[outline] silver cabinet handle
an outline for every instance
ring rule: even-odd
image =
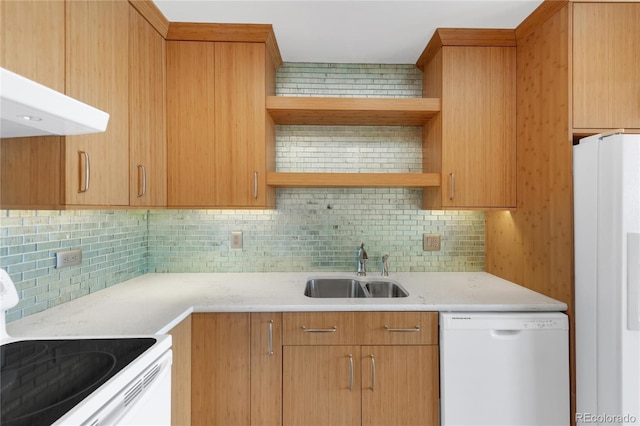
[[[376,371],[375,363],[375,359],[373,354],[370,354],[371,366],[371,384],[372,382],[371,389],[373,391],[375,391]]]
[[[348,354],[349,360],[349,390],[351,391],[353,390],[354,376],[354,371],[353,358],[352,354]]]
[[[453,200],[455,196],[455,173],[451,172],[453,173],[448,174],[450,175],[450,200]]]
[[[88,152],[84,151],[78,151],[80,157],[84,157],[85,161],[85,175],[84,184],[78,191],[78,193],[84,193],[88,192],[90,184],[90,158]]]
[[[268,326],[268,334],[267,349],[267,353],[270,357],[274,355],[273,348],[273,328],[274,320],[270,320]]]
[[[417,324],[415,327],[416,328],[390,328],[389,326],[385,325],[384,328],[389,332],[420,332],[420,328]]]
[[[253,195],[254,199],[256,199],[257,201],[258,195],[258,173],[256,170],[254,173],[254,182]]]
[[[145,165],[137,164],[137,168],[140,176],[140,172],[142,172],[141,177],[142,175],[141,182],[141,191],[138,192],[137,196],[138,198],[143,197],[146,193],[147,184],[146,173],[146,168],[143,166]]]
[[[337,332],[337,326],[333,326],[332,328],[324,329],[310,329],[306,328],[304,325],[301,327],[303,332],[308,333],[328,333]]]

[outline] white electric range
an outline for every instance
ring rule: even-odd
[[[172,357],[170,336],[113,337],[18,339],[12,338],[6,334],[5,311],[18,303],[18,296],[14,283],[6,272],[0,268],[0,422],[3,426],[72,425],[171,425],[171,373]]]

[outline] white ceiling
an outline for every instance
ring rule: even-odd
[[[284,62],[373,63],[415,64],[437,27],[462,28],[516,28],[543,0],[415,0],[411,1],[319,0],[259,1],[239,0],[232,1],[210,0],[153,0],[169,21],[176,22],[245,23],[261,23],[272,24]]]

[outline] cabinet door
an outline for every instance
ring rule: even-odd
[[[361,349],[357,346],[284,346],[283,351],[283,425],[299,426],[354,425],[360,424],[361,417],[360,369],[359,362]]]
[[[362,378],[362,425],[367,426],[374,425],[385,426],[390,425],[435,426],[439,425],[439,400],[438,345],[429,346],[363,346],[361,354]]]
[[[640,44],[640,3],[631,2],[627,3],[573,3],[573,127],[580,129],[597,129],[640,128],[640,80],[637,73],[640,68],[640,56],[637,49]]]
[[[265,81],[265,46],[260,43],[216,43],[215,64],[215,73],[216,83],[214,124],[215,140],[215,179],[212,183],[215,187],[217,205],[224,207],[248,207],[265,205],[265,190],[259,186],[265,177],[265,121],[266,113],[265,98],[266,94]]]
[[[67,174],[65,184],[65,204],[78,205],[129,205],[129,148],[128,65],[129,4],[125,1],[74,1],[66,2],[66,89],[68,95],[110,113],[107,131],[103,133],[66,137],[65,160]]]
[[[192,346],[192,321],[191,316],[189,316],[168,332],[172,338],[172,373],[171,390],[172,394],[171,401],[171,409],[172,425],[191,425],[191,380],[192,374],[191,370]]]
[[[63,93],[65,89],[65,5],[63,0],[43,2],[38,0],[25,0],[21,1],[0,1],[0,65],[4,68],[15,72]],[[64,146],[63,138],[48,136],[8,139],[0,140],[0,205],[4,208],[11,207],[59,209],[62,197],[61,188],[62,162]]]
[[[282,313],[251,313],[251,426],[282,425]]]
[[[166,206],[166,131],[165,108],[165,39],[131,6],[130,14],[129,67],[129,85],[130,165],[129,172],[130,206]]]
[[[169,41],[167,45],[167,107],[168,205],[172,207],[210,207],[216,205],[216,186],[214,118],[215,79],[214,74],[215,43],[202,42]]]
[[[250,313],[200,313],[192,315],[192,425],[204,425],[245,426],[250,424],[250,349]]]
[[[515,47],[454,47],[444,46],[442,50],[442,156],[442,206],[449,208],[473,208],[516,207],[515,167],[516,163],[515,91]]]

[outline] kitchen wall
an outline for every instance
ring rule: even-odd
[[[391,274],[395,271],[481,271],[485,269],[484,213],[475,211],[420,211],[422,190],[397,188],[357,189],[278,189],[276,210],[209,210],[93,211],[0,211],[0,267],[6,268],[17,283],[21,296],[21,303],[8,314],[10,321],[45,309],[147,272],[189,272],[354,271],[356,250],[363,240],[369,255],[368,270],[378,271],[382,254],[388,254]],[[278,126],[276,138],[277,166],[278,171],[393,172],[418,172],[421,168],[421,127]],[[421,72],[412,65],[287,64],[277,72],[277,93],[282,95],[327,96],[421,97]],[[69,248],[83,248],[83,265],[59,270],[54,268],[55,252]],[[437,252],[422,251],[422,233],[442,234],[442,250]],[[243,231],[244,249],[230,249],[230,233],[233,229]]]
[[[6,269],[16,284],[20,298],[20,303],[7,314],[7,321],[14,320],[91,293],[145,273],[147,253],[147,212],[118,210],[104,211],[14,211],[0,210],[0,267]],[[55,252],[79,248],[83,250],[83,265],[55,269]]]

